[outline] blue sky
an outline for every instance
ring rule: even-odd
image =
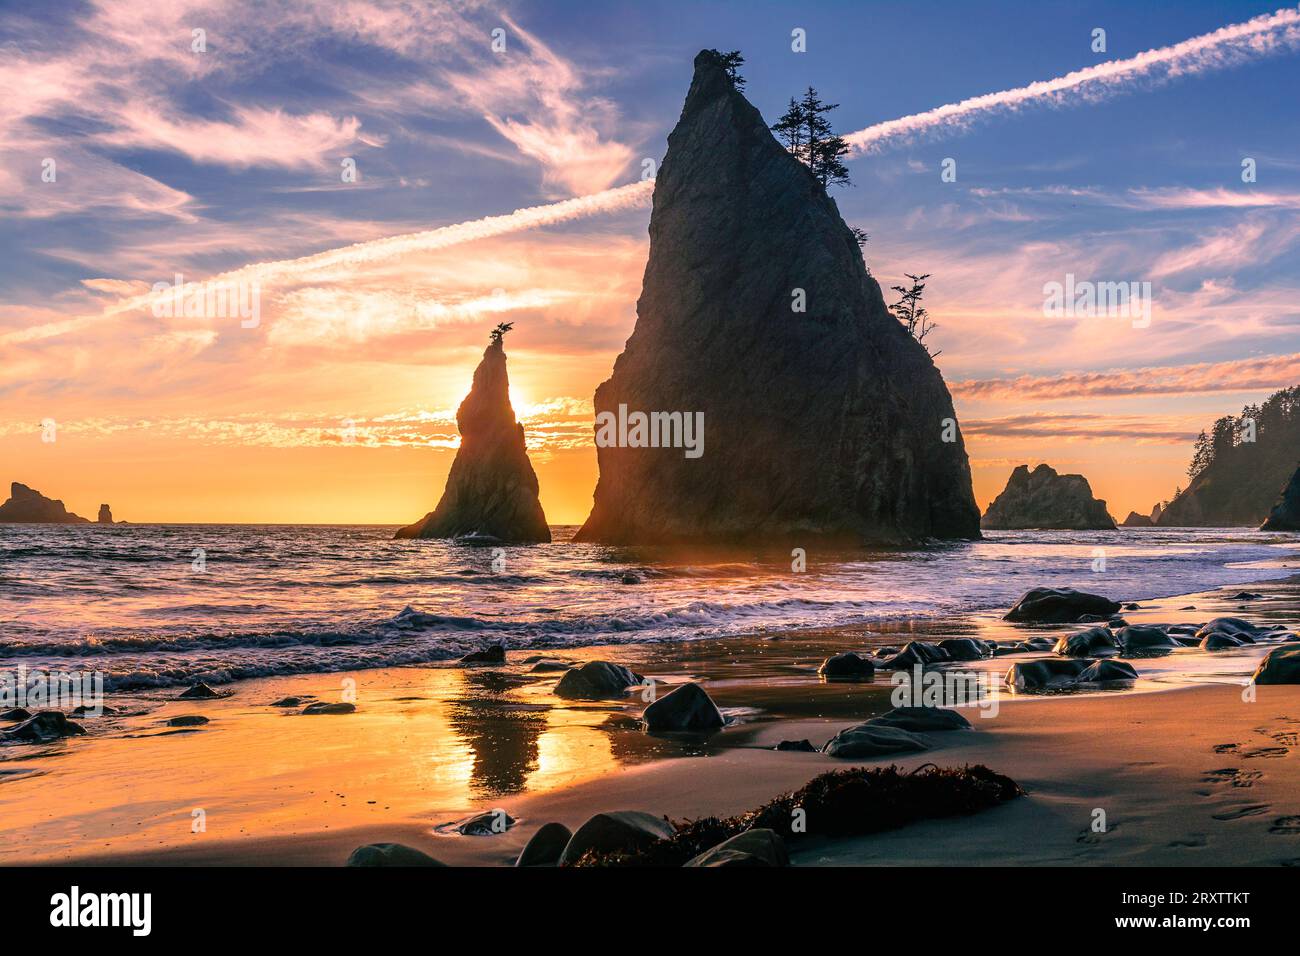
[[[454,445],[448,421],[484,333],[508,311],[521,401],[536,407],[536,454],[589,456],[561,479],[581,485],[590,466],[589,401],[633,324],[649,214],[642,202],[438,249],[422,248],[264,288],[265,320],[256,330],[170,322],[120,304],[179,271],[188,281],[566,200],[638,181],[642,157],[661,158],[700,47],[742,50],[749,97],[770,121],[809,83],[840,108],[832,116],[845,133],[1185,41],[1278,9],[1267,3],[1092,4],[714,3],[250,4],[102,2],[0,5],[0,377],[0,444],[27,470],[63,470],[30,444],[31,423],[54,416],[83,438],[85,461],[128,433],[163,461],[183,462],[196,429],[230,454],[320,447],[336,420],[363,421],[368,448]],[[1042,460],[1087,474],[1125,509],[1172,490],[1200,425],[1300,378],[1296,344],[1300,179],[1300,37],[1294,24],[1262,34],[1275,48],[1226,46],[1234,62],[1188,61],[1182,73],[1123,76],[1082,95],[971,114],[969,124],[887,139],[848,162],[856,185],[832,191],[847,221],[870,232],[865,260],[887,288],[906,272],[928,271],[941,367],[956,396],[984,504],[1016,462]],[[1151,281],[1156,313],[1151,326],[1044,319],[1042,286],[1069,273],[1098,281]],[[356,159],[359,181],[340,181],[343,159]],[[791,52],[793,28],[807,31],[807,53]],[[1257,161],[1258,182],[1241,182],[1244,157]],[[943,159],[957,160],[957,182],[940,181]],[[57,182],[40,181],[44,159],[57,161]],[[427,456],[410,458],[409,476],[429,473]],[[206,29],[207,51],[192,50],[192,28]],[[506,52],[489,48],[494,27],[505,30]],[[1096,27],[1106,30],[1105,53],[1090,49]],[[577,510],[587,487],[555,506]],[[1134,466],[1114,469],[1117,450]]]

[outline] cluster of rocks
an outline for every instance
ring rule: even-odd
[[[41,711],[33,714],[22,708],[14,708],[0,715],[0,719],[8,721],[18,721],[13,726],[0,732],[0,741],[8,743],[46,743],[69,737],[86,735],[86,730],[81,725],[71,720],[60,711]]]
[[[1059,474],[1046,463],[1038,465],[1031,473],[1027,465],[1020,465],[1013,470],[1003,491],[990,505],[981,520],[981,528],[988,530],[1062,529],[1067,530],[1115,530],[1115,524],[1107,509],[1106,501],[1094,498],[1087,478],[1077,474]]]

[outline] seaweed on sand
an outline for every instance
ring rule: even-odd
[[[660,840],[638,850],[605,851],[589,849],[573,866],[680,866],[693,857],[746,830],[769,827],[788,841],[814,836],[833,837],[857,836],[897,828],[918,820],[976,813],[1024,794],[1016,782],[981,765],[953,768],[926,764],[906,774],[895,766],[836,770],[819,775],[798,790],[781,795],[757,809],[728,818],[707,817],[675,824],[677,831],[672,838]],[[805,829],[793,831],[791,823],[798,809],[804,810]]]

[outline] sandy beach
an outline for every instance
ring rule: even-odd
[[[975,816],[923,822],[864,838],[799,842],[794,864],[1030,865],[1037,864],[1273,865],[1300,862],[1300,687],[1260,686],[1251,701],[1242,687],[1266,648],[1249,647],[1212,654],[1193,649],[1132,661],[1142,678],[1122,691],[1047,695],[999,694],[996,710],[967,707],[973,730],[928,735],[934,748],[924,753],[864,762],[772,749],[779,741],[806,739],[818,748],[841,728],[889,709],[890,682],[883,671],[871,683],[826,683],[814,670],[833,651],[955,636],[1001,639],[1068,632],[1071,626],[1012,626],[989,614],[898,623],[885,630],[802,631],[725,640],[573,649],[541,656],[573,660],[612,659],[666,684],[700,681],[730,719],[726,729],[710,736],[648,736],[636,722],[644,703],[634,691],[623,701],[572,703],[551,693],[558,674],[529,672],[535,653],[511,652],[507,664],[395,668],[235,682],[213,701],[177,701],[175,691],[109,696],[116,714],[85,721],[91,735],[37,748],[5,748],[0,757],[4,864],[341,865],[358,845],[403,842],[452,865],[511,865],[535,829],[552,820],[574,828],[598,811],[634,808],[680,820],[749,810],[827,770],[860,765],[983,764],[1018,781],[1027,795]],[[1131,623],[1204,621],[1223,614],[1291,627],[1300,615],[1300,582],[1292,578],[1251,587],[1258,599],[1236,600],[1238,588],[1153,601],[1123,613]],[[351,687],[355,680],[355,714],[309,716],[271,704],[289,694],[332,702]],[[504,834],[463,837],[443,825],[498,807],[519,821]],[[962,665],[1001,674],[1021,654]],[[209,718],[201,727],[173,728],[167,720],[191,713]]]

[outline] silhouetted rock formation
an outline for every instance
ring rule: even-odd
[[[1020,465],[1012,473],[1004,490],[989,507],[981,521],[981,528],[1003,530],[1026,529],[1065,529],[1069,530],[1114,529],[1116,525],[1106,509],[1106,502],[1093,497],[1089,483],[1083,476],[1075,474],[1060,475],[1048,465],[1040,464],[1031,473],[1026,465]]]
[[[1296,469],[1260,530],[1277,531],[1300,531],[1300,469]]]
[[[110,524],[114,523],[110,507],[108,504],[101,504],[98,512],[97,523],[104,524]]]
[[[1151,527],[1153,523],[1152,519],[1148,516],[1139,514],[1135,511],[1131,511],[1121,524],[1122,527]]]
[[[528,458],[522,426],[517,423],[509,396],[506,357],[500,338],[493,339],[474,374],[472,388],[457,411],[457,422],[462,440],[450,471],[444,493],[435,510],[414,524],[398,530],[397,538],[451,538],[468,534],[487,535],[508,543],[550,542],[550,532],[538,496],[538,480]]]
[[[37,491],[18,482],[11,482],[11,497],[0,506],[0,522],[70,524],[89,523],[87,519],[67,511],[61,500],[46,498]]]
[[[715,53],[697,55],[694,78],[655,184],[648,259],[635,329],[594,401],[598,427],[603,417],[679,413],[682,441],[639,444],[630,427],[621,445],[605,445],[597,428],[599,475],[592,513],[574,540],[625,543],[838,539],[855,542],[980,537],[968,462],[948,390],[928,354],[887,310],[878,285],[865,268],[857,241],[817,179],[774,139],[762,117],[733,87]],[[684,425],[703,421],[703,445],[685,447]]]

